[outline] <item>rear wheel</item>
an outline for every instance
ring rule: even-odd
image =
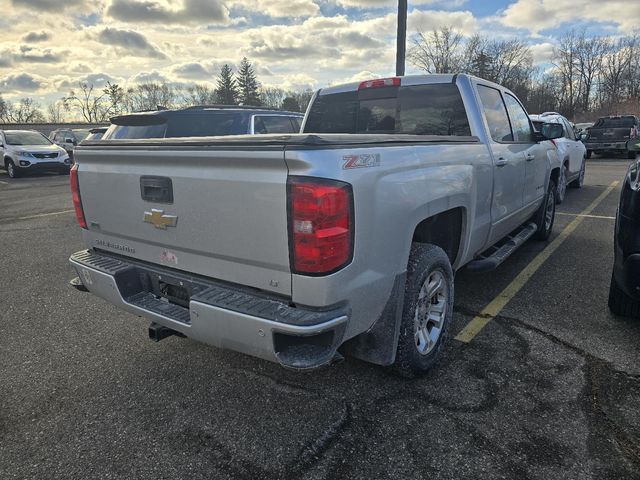
[[[6,162],[5,166],[9,177],[12,178],[16,178],[20,177],[20,173],[21,173],[14,163],[11,159],[7,159]]]
[[[580,172],[578,178],[569,184],[570,187],[575,188],[581,188],[584,184],[584,180],[586,168],[586,159],[583,159],[581,166]]]
[[[448,256],[440,247],[430,244],[413,243],[408,265],[401,325],[396,357],[394,365],[396,372],[403,377],[412,378],[426,373],[437,361],[441,355],[447,338],[453,312],[453,299],[454,295],[453,272]]]
[[[627,158],[630,159],[635,159],[636,157],[636,151],[634,150],[632,151],[628,151],[627,154]]]
[[[618,285],[613,274],[612,274],[609,294],[608,305],[611,312],[617,315],[622,316],[636,318],[640,318],[640,302],[628,296]]]
[[[547,240],[551,234],[555,217],[555,199],[556,185],[554,180],[550,179],[546,195],[541,205],[533,218],[537,228],[535,235],[536,239],[543,241]]]
[[[564,200],[566,195],[567,183],[568,169],[565,163],[560,170],[560,173],[558,181],[555,199],[556,204],[561,204]]]

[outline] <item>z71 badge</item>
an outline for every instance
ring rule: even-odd
[[[361,154],[357,155],[346,155],[342,157],[343,164],[342,168],[346,170],[347,169],[365,168],[372,167],[376,167],[380,166],[380,154]]]

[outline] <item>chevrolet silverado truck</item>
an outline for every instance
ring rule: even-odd
[[[452,319],[455,271],[465,266],[478,272],[495,268],[530,237],[547,240],[554,222],[556,185],[560,166],[556,150],[548,140],[562,135],[561,124],[545,124],[535,131],[523,106],[507,88],[463,74],[396,77],[335,86],[317,91],[306,113],[302,134],[280,135],[88,141],[77,148],[71,179],[73,202],[86,248],[69,257],[78,275],[71,283],[132,313],[150,319],[149,336],[156,341],[175,334],[280,363],[292,369],[309,369],[325,365],[344,353],[380,365],[394,365],[399,374],[410,377],[427,371],[441,355]]]

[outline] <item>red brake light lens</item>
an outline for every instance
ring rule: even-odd
[[[306,177],[290,177],[288,183],[290,250],[292,271],[306,275],[326,275],[341,269],[351,261],[353,252],[353,197],[351,185],[344,182]]]
[[[87,226],[82,206],[80,194],[78,178],[78,173],[77,171],[78,167],[76,163],[70,170],[70,183],[72,195],[72,199],[74,207],[77,220],[81,228],[87,229]]]
[[[359,86],[358,90],[374,88],[386,87],[395,86],[401,86],[401,78],[397,77],[393,77],[391,78],[377,79],[365,81],[361,82]]]

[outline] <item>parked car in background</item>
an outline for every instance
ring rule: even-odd
[[[586,166],[586,148],[576,135],[573,126],[565,117],[558,113],[554,112],[547,112],[537,115],[529,115],[535,127],[539,130],[544,122],[563,125],[563,136],[550,141],[557,147],[562,166],[557,185],[556,203],[560,204],[565,199],[567,185],[580,189],[584,182],[584,178]]]
[[[593,122],[583,122],[581,123],[576,123],[575,126],[576,135],[578,135],[585,131],[592,126],[593,126]]]
[[[108,128],[109,127],[99,127],[90,130],[88,136],[84,139],[88,141],[99,140],[103,137],[106,132]]]
[[[546,123],[535,132],[523,106],[512,92],[491,82],[461,74],[396,77],[335,86],[317,91],[306,115],[302,134],[250,135],[208,139],[192,138],[108,139],[79,145],[71,179],[74,204],[86,249],[71,255],[70,262],[79,275],[72,283],[134,314],[150,318],[149,336],[158,341],[173,333],[270,360],[292,369],[309,369],[328,364],[341,352],[381,365],[393,365],[402,376],[422,374],[441,357],[453,317],[454,272],[465,266],[479,272],[495,268],[529,239],[548,240],[554,224],[556,183],[560,169],[557,150],[548,140],[562,136],[561,125]],[[246,130],[275,119],[280,126],[288,116],[240,109],[196,110],[135,116],[123,124],[146,135],[190,134],[194,124],[208,134]],[[225,123],[210,121],[218,114]]]
[[[11,178],[17,178],[28,172],[41,171],[55,171],[61,173],[68,173],[71,166],[71,160],[66,151],[52,142],[44,135],[36,131],[28,130],[0,130],[0,154],[3,160],[4,167]]]
[[[257,107],[229,106],[212,105],[214,106],[198,106],[174,110],[161,110],[137,113],[118,116],[111,119],[112,124],[103,135],[103,140],[126,139],[163,138],[217,136],[247,134],[266,134],[271,133],[290,134],[299,132],[303,116],[299,113],[265,109]]]
[[[630,165],[623,183],[616,218],[614,238],[614,263],[610,286],[608,305],[611,311],[617,315],[640,318],[640,156],[636,161]],[[631,151],[637,154],[640,149],[640,142],[635,142]]]
[[[588,134],[583,140],[587,150],[587,159],[594,153],[600,154],[607,153],[615,153],[624,155],[630,159],[635,158],[634,144],[638,138],[639,132],[639,118],[633,115],[618,115],[599,118],[588,130]]]
[[[65,149],[72,161],[73,159],[73,151],[76,146],[89,135],[91,129],[58,129],[50,132],[49,139],[59,146]]]

